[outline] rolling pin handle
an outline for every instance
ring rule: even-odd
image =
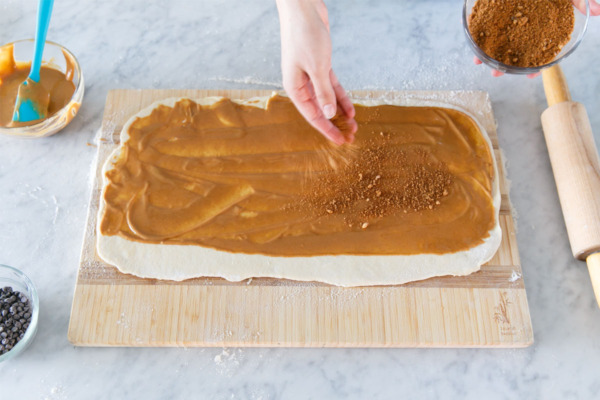
[[[549,107],[559,103],[571,101],[571,97],[566,79],[561,67],[558,64],[542,71],[542,76],[545,93]]]
[[[595,294],[598,306],[600,307],[600,252],[591,254],[586,260],[591,280],[593,289]]]

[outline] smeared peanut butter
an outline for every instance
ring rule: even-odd
[[[225,251],[282,256],[308,256],[341,254],[376,255],[444,254],[468,249],[482,243],[496,223],[492,198],[494,167],[489,147],[474,121],[459,111],[436,107],[356,106],[356,118],[359,128],[353,146],[335,147],[308,125],[287,98],[275,96],[268,101],[266,109],[238,104],[225,98],[210,106],[201,106],[190,100],[181,100],[172,107],[160,105],[148,116],[135,119],[128,131],[129,139],[122,145],[114,165],[106,173],[107,185],[103,193],[105,205],[99,227],[102,235],[118,235],[129,240],[152,243],[200,245]]]
[[[31,62],[16,62],[13,53],[13,45],[8,45],[0,48],[0,127],[15,127],[32,125],[41,121],[40,120],[25,122],[12,122],[14,108],[20,85],[27,79],[31,66]],[[33,98],[34,103],[48,102],[46,119],[55,114],[69,103],[75,91],[75,86],[73,82],[73,66],[68,63],[66,74],[56,69],[49,65],[42,65],[40,72],[40,84],[45,90],[33,92],[34,96],[41,92],[45,97],[49,95],[49,99],[42,100]],[[70,56],[65,55],[65,60],[70,60]]]

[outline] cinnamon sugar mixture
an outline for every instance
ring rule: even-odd
[[[523,67],[537,67],[551,62],[569,41],[574,28],[574,8],[571,0],[478,0],[475,5],[469,18],[468,24],[471,35],[479,47],[490,57],[507,65]]]
[[[354,155],[354,159],[339,169],[323,173],[310,181],[302,202],[317,215],[325,213],[330,214],[343,214],[348,226],[362,229],[366,229],[373,219],[378,219],[397,212],[407,213],[433,209],[440,205],[443,198],[448,195],[452,178],[445,163],[433,160],[428,152],[419,147],[402,149],[389,145],[389,134],[379,132],[380,140],[369,140],[367,145]]]

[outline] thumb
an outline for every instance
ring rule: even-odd
[[[591,0],[590,0],[589,4],[590,8],[590,14],[594,16],[600,16],[600,3],[597,2],[599,1]]]
[[[316,98],[321,110],[326,118],[330,119],[334,117],[337,111],[337,103],[334,89],[330,79],[329,71],[324,72],[320,72],[311,76],[311,78]]]
[[[590,0],[589,3],[590,15],[595,16],[596,16],[600,15],[600,4],[595,0]],[[573,0],[574,5],[580,10],[582,14],[586,14],[586,7],[585,0]]]

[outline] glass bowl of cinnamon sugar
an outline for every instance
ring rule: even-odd
[[[588,0],[579,1],[581,9],[585,6],[585,12],[580,11],[571,0],[465,0],[463,11],[463,25],[467,40],[474,53],[483,63],[496,70],[512,74],[532,74],[558,63],[576,50],[586,31],[590,12]]]
[[[0,134],[17,137],[30,138],[46,137],[55,134],[71,122],[79,110],[84,94],[84,81],[79,62],[69,50],[59,44],[50,41],[46,42],[42,59],[41,77],[40,82],[49,93],[48,115],[45,119],[23,123],[12,122],[13,107],[20,83],[27,77],[30,68],[34,45],[34,39],[26,39],[17,41],[0,46]]]

